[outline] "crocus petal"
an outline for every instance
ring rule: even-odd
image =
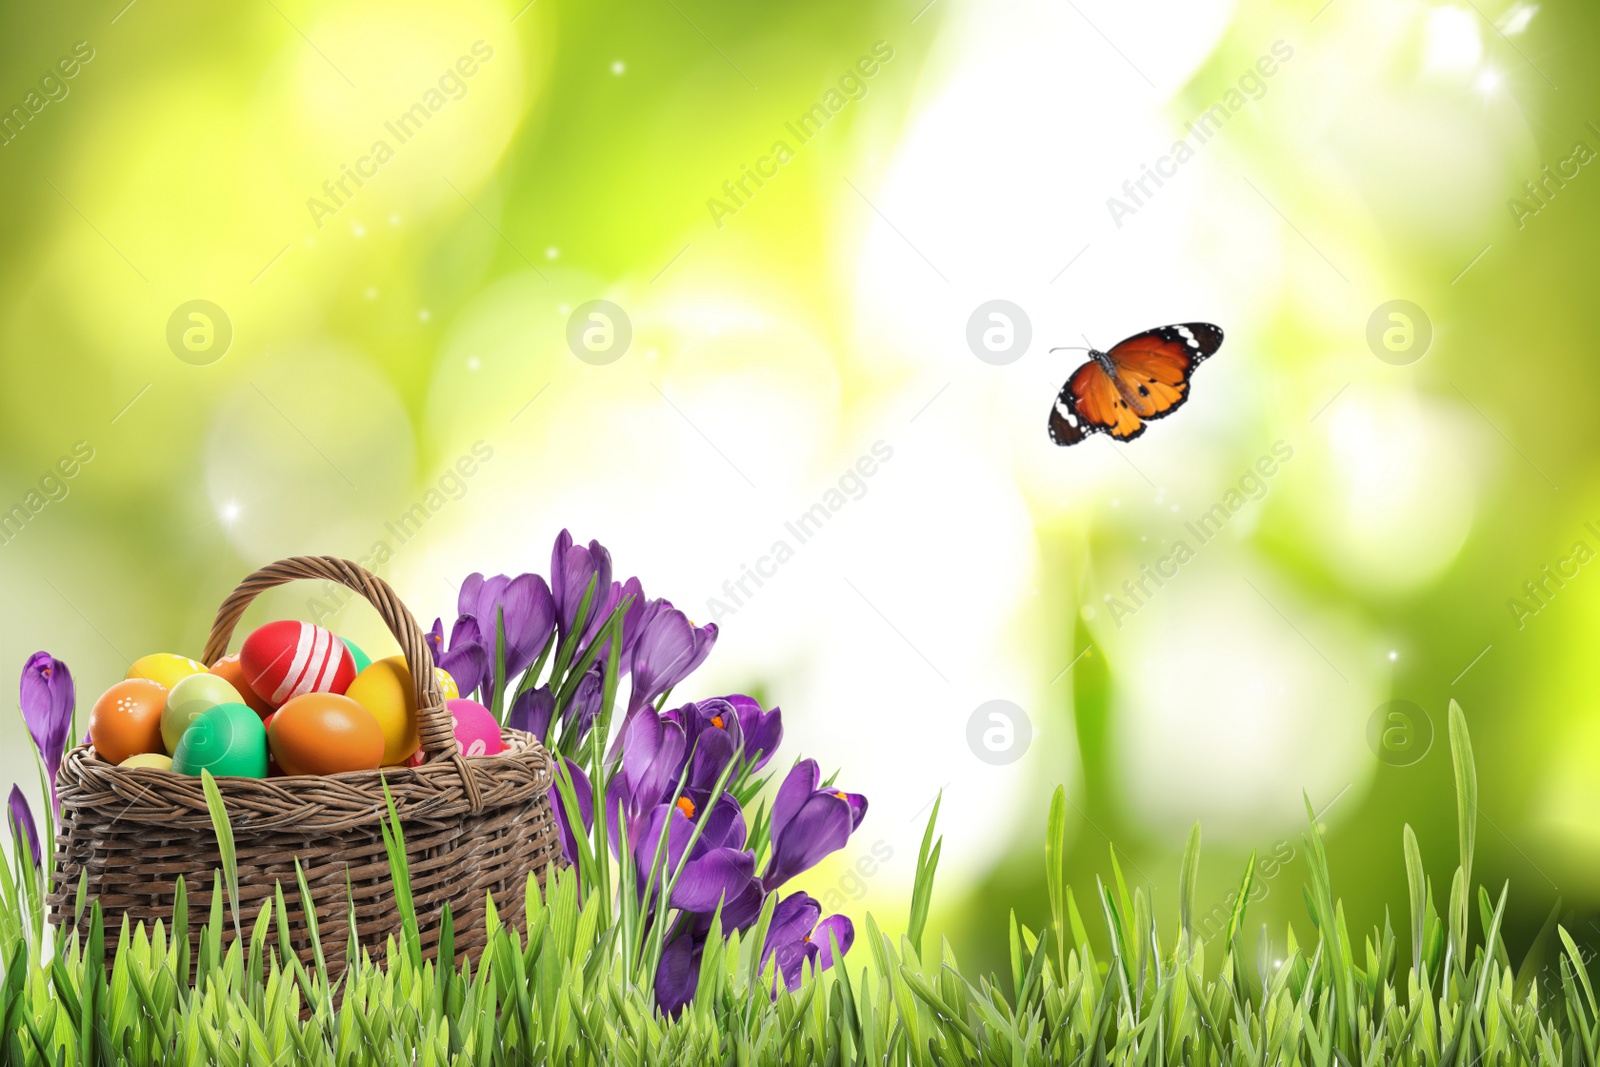
[[[631,710],[653,702],[671,687],[663,682],[681,662],[686,662],[693,651],[693,630],[686,616],[678,610],[663,610],[651,621],[639,638],[632,657],[632,686],[629,706]]]
[[[755,854],[730,848],[716,848],[686,863],[672,894],[672,906],[693,912],[707,913],[715,910],[720,902],[737,898],[754,879]]]
[[[580,647],[587,649],[598,637],[602,628],[620,604],[623,595],[621,583],[613,582],[605,590],[597,590],[596,601],[589,614]],[[603,659],[609,649],[609,641],[600,647],[596,654],[597,660]]]
[[[439,665],[454,679],[461,694],[466,696],[491,683],[491,670],[485,650],[480,645],[468,643],[458,646],[453,646],[439,657]]]
[[[637,577],[631,577],[622,584],[621,593],[624,598],[631,597],[631,602],[623,617],[622,642],[622,649],[619,661],[622,674],[626,675],[631,669],[631,654],[649,607],[641,582]]]
[[[858,828],[866,813],[868,805],[867,798],[862,794],[844,793],[840,794],[850,807],[851,817],[851,830]]]
[[[30,656],[23,669],[19,689],[20,704],[26,726],[44,762],[50,786],[53,810],[59,813],[59,799],[56,795],[55,781],[68,739],[75,702],[75,687],[70,671],[64,663],[41,651]]]
[[[806,759],[797,763],[781,783],[772,808],[771,833],[774,840],[778,837],[805,801],[816,792],[820,779],[820,772],[816,760]]]
[[[853,924],[849,918],[843,915],[835,914],[821,921],[816,927],[810,938],[811,942],[819,948],[819,969],[826,970],[834,964],[831,939],[836,942],[841,955],[848,953],[853,944]]]
[[[712,847],[725,847],[744,848],[747,836],[747,827],[739,803],[732,795],[725,793],[719,797],[713,809],[706,817],[701,840]]]
[[[762,965],[781,946],[803,940],[813,929],[822,913],[820,907],[814,899],[804,892],[795,892],[781,899],[774,908],[762,957]]]
[[[692,999],[696,990],[704,941],[691,931],[687,930],[666,943],[655,978],[654,989],[658,1009],[667,1016],[677,1015]]]
[[[600,664],[596,663],[588,670],[580,681],[563,716],[564,730],[562,737],[562,747],[567,748],[570,740],[571,749],[576,750],[586,738],[601,709],[604,692],[604,672]]]
[[[815,946],[804,940],[782,946],[775,953],[778,970],[790,992],[794,992],[800,988],[807,965],[814,962],[816,955]]]
[[[732,761],[742,742],[739,723],[732,706],[719,697],[675,710],[673,714],[683,721],[693,753],[687,787],[696,790],[709,790]]]
[[[781,743],[783,735],[781,710],[775,707],[770,712],[763,712],[759,703],[752,698],[741,694],[736,694],[725,698],[734,708],[739,720],[745,747],[743,758],[751,774],[760,771],[768,762]]]
[[[813,793],[799,808],[781,831],[774,829],[772,841],[772,855],[763,881],[769,890],[812,867],[823,858],[844,846],[848,841],[852,828],[849,804],[841,798],[829,793]]]
[[[623,773],[627,780],[630,794],[640,806],[658,804],[676,783],[681,773],[687,744],[683,728],[677,723],[665,720],[647,709],[629,723],[623,736]]]
[[[483,574],[475,572],[466,577],[462,582],[458,592],[458,615],[477,616],[481,591],[485,580]]]
[[[549,587],[540,575],[524,574],[508,581],[498,607],[503,614],[507,645],[506,654],[507,678],[514,678],[523,673],[544,650],[554,631],[555,611]]]
[[[574,545],[568,532],[564,529],[557,539],[553,550],[550,584],[558,629],[563,636],[573,629],[582,600],[592,581],[595,589],[589,620],[609,592],[611,584],[611,561],[609,552],[597,541],[591,541],[587,547]]]
[[[542,743],[546,741],[555,707],[555,698],[548,685],[520,692],[513,700],[506,719],[506,726],[533,734]]]
[[[746,930],[756,922],[762,911],[766,897],[766,891],[759,880],[754,880],[738,896],[731,898],[723,905],[722,924],[724,931]]]
[[[681,674],[672,682],[673,686],[685,678],[700,666],[709,655],[715,643],[719,630],[713,622],[694,629],[694,647],[689,661],[682,667]]]
[[[477,590],[474,605],[469,613],[483,621],[486,639],[492,631],[496,616],[496,608],[504,602],[505,592],[512,580],[506,575],[497,575],[483,579]]]
[[[20,845],[18,838],[18,827],[26,835],[33,864],[37,868],[42,860],[38,834],[30,805],[18,786],[14,785],[10,793],[8,804],[11,816],[11,830],[14,849]]]

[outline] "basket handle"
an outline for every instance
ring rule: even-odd
[[[401,646],[413,682],[419,735],[426,762],[449,760],[457,765],[475,810],[479,803],[479,790],[456,741],[452,721],[433,670],[433,662],[425,636],[413,616],[386,582],[354,562],[330,556],[303,556],[284,559],[260,569],[245,578],[220,606],[201,658],[210,667],[224,656],[237,622],[253,600],[265,590],[299,579],[332,581],[348,587],[370,601]]]

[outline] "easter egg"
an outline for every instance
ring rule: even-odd
[[[419,747],[420,741],[416,720],[416,705],[411,674],[403,656],[395,656],[374,662],[359,674],[346,690],[345,695],[358,702],[373,715],[381,728],[384,740],[383,765],[399,765]]]
[[[274,707],[259,696],[246,680],[240,660],[240,655],[235,653],[220,660],[210,668],[210,673],[226,680],[237,690],[238,696],[233,700],[244,702],[264,718],[272,713]]]
[[[140,753],[129,757],[121,762],[119,766],[126,769],[135,769],[142,768],[168,771],[172,769],[172,757],[159,753]]]
[[[133,754],[164,752],[161,729],[161,720],[168,693],[164,687],[147,678],[130,678],[114,684],[94,704],[89,715],[89,729],[96,752],[105,760],[119,764]]]
[[[161,722],[161,732],[166,752],[174,752],[184,731],[203,712],[218,705],[241,702],[240,694],[226,679],[211,673],[192,674],[179,680],[167,695]]]
[[[333,774],[351,771],[377,769],[383,761],[384,733],[373,713],[349,697],[327,693],[309,693],[289,700],[273,716],[269,736],[272,753],[286,775]]]
[[[355,663],[342,641],[329,630],[309,623],[286,620],[264,624],[248,636],[241,647],[240,660],[246,681],[263,700],[275,706],[281,706],[293,698],[313,692],[343,694],[356,674]]]
[[[489,711],[475,701],[460,698],[447,701],[446,707],[452,715],[454,734],[463,754],[468,757],[496,755],[505,749],[499,725]]]
[[[131,665],[125,677],[129,679],[140,678],[153,681],[169,690],[181,679],[186,676],[205,672],[206,668],[195,660],[169,653],[158,653],[141,657]]]
[[[242,703],[232,702],[214,706],[203,711],[183,733],[172,756],[172,769],[178,773],[198,776],[203,769],[218,777],[225,776],[264,778],[267,774],[267,745],[265,728],[254,711]]]
[[[448,701],[460,697],[458,685],[452,676],[441,667],[434,667],[434,673],[444,699]]]
[[[340,641],[344,644],[351,656],[358,674],[371,664],[372,660],[359,646],[347,638],[340,637]]]

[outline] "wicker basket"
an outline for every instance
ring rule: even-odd
[[[296,953],[309,966],[314,961],[296,886],[294,859],[298,858],[315,904],[321,944],[330,969],[342,969],[348,937],[346,919],[353,901],[360,943],[372,951],[401,930],[379,820],[387,813],[381,784],[386,780],[404,831],[410,877],[425,953],[436,952],[443,906],[451,906],[456,957],[479,953],[486,943],[485,896],[493,893],[498,911],[509,921],[520,918],[528,874],[535,871],[541,881],[561,851],[547,796],[552,776],[550,756],[530,734],[504,728],[505,752],[466,760],[459,751],[422,630],[388,585],[358,565],[332,557],[295,557],[268,566],[247,577],[219,609],[203,657],[208,665],[224,656],[235,624],[258,593],[298,578],[339,582],[370,600],[401,645],[416,687],[419,732],[425,761],[419,766],[316,776],[217,779],[231,823],[237,852],[241,922],[246,931],[279,882],[283,888]],[[103,760],[87,745],[69,751],[57,777],[61,815],[49,904],[54,925],[71,926],[82,871],[105,917],[108,966],[122,921],[171,924],[176,877],[185,878],[191,936],[204,923],[220,856],[200,779],[152,769],[122,769]],[[87,907],[79,930],[87,933]]]

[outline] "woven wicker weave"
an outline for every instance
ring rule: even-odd
[[[219,609],[203,657],[208,665],[222,658],[239,617],[260,592],[298,578],[338,582],[368,598],[399,642],[417,688],[418,726],[425,760],[421,766],[318,776],[216,779],[229,815],[237,853],[241,920],[246,930],[279,882],[284,887],[295,951],[309,966],[314,960],[296,887],[297,857],[315,902],[321,945],[334,974],[343,964],[347,939],[346,918],[353,900],[360,943],[370,951],[401,930],[379,820],[386,812],[382,783],[387,780],[405,835],[411,884],[425,953],[435,952],[443,906],[451,906],[457,958],[479,952],[485,944],[485,895],[494,894],[498,912],[508,920],[519,917],[528,874],[542,879],[561,851],[547,796],[551,778],[550,756],[530,734],[506,729],[504,754],[466,759],[460,755],[422,630],[386,583],[354,563],[331,557],[295,557],[268,566],[247,577]],[[71,926],[80,877],[86,870],[88,897],[99,901],[106,922],[108,965],[121,921],[171,924],[176,877],[185,877],[192,935],[204,923],[220,856],[200,779],[152,769],[120,769],[84,745],[69,751],[57,777],[62,812],[49,902],[53,924]]]

